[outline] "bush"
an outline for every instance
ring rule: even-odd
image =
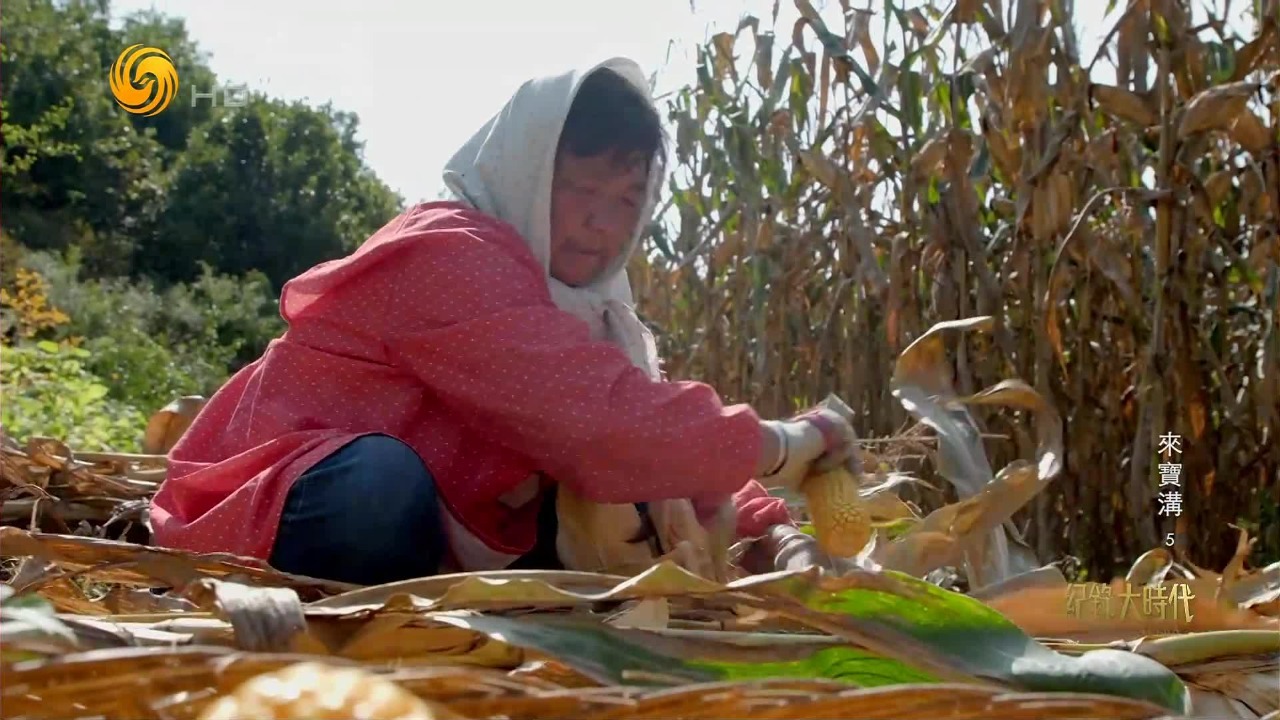
[[[159,290],[149,281],[120,278],[81,279],[79,257],[74,248],[65,255],[23,249],[0,294],[3,318],[3,428],[18,440],[31,435],[53,436],[78,449],[137,451],[147,417],[181,395],[212,395],[237,368],[257,357],[284,326],[266,278],[257,272],[243,278],[215,275],[208,267],[196,281]]]
[[[0,405],[0,425],[7,434],[21,442],[34,435],[53,437],[78,450],[140,452],[140,442],[145,426],[146,414],[131,405],[109,397],[108,387],[85,367],[92,354],[86,349],[45,340],[32,345],[6,346],[0,353],[0,385],[4,390],[4,401]]]
[[[126,325],[118,328],[110,335],[91,338],[85,341],[83,346],[89,353],[85,358],[85,368],[108,385],[110,396],[152,412],[160,409],[180,395],[211,394],[224,379],[226,367],[196,358],[183,358],[180,353],[173,353],[161,343],[137,327]]]
[[[208,267],[196,281],[159,290],[151,281],[122,278],[81,279],[78,254],[73,250],[62,256],[46,252],[26,252],[21,263],[47,281],[48,305],[58,310],[66,320],[44,334],[49,339],[82,346],[91,353],[83,359],[85,369],[103,380],[112,398],[153,413],[179,395],[211,395],[235,370],[256,358],[285,327],[267,280],[258,272],[240,278],[215,274]]]

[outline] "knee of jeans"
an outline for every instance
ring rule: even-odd
[[[351,500],[372,506],[370,510],[383,519],[393,522],[403,516],[421,523],[424,512],[431,516],[437,512],[435,482],[426,465],[412,448],[398,439],[384,435],[371,435],[356,439],[350,448],[364,481],[354,488],[356,497]]]

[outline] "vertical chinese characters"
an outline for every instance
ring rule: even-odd
[[[1158,451],[1162,460],[1158,465],[1160,480],[1158,499],[1161,505],[1159,515],[1180,517],[1182,511],[1181,474],[1182,462],[1174,460],[1181,454],[1181,437],[1170,432],[1161,436]],[[1174,533],[1167,533],[1165,545],[1173,545]],[[1167,490],[1166,486],[1173,486]]]

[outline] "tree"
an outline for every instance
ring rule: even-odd
[[[6,208],[5,230],[25,246],[61,250],[73,245],[83,246],[87,266],[101,274],[128,271],[137,235],[146,232],[162,206],[164,195],[162,148],[150,134],[138,133],[126,113],[114,104],[106,86],[107,70],[120,46],[107,23],[107,3],[78,0],[56,4],[48,0],[19,0],[5,4],[5,31],[0,53],[0,71],[5,79],[1,96],[4,108],[5,165],[13,165],[15,175],[0,187],[0,203]]]
[[[257,96],[244,108],[190,104],[190,89],[211,90],[219,81],[181,21],[151,11],[132,15],[119,30],[111,30],[106,0],[15,0],[5,5],[5,31],[0,50],[3,107],[4,167],[0,192],[7,234],[23,247],[61,252],[76,248],[84,277],[148,276],[162,285],[199,277],[203,261],[216,273],[239,275],[258,269],[277,287],[304,268],[348,251],[401,210],[402,201],[365,166],[357,136],[358,119],[352,114]],[[113,101],[107,82],[110,65],[125,47],[140,43],[164,49],[179,70],[180,94],[163,112],[150,118],[130,114]]]
[[[400,211],[402,201],[364,167],[353,139],[355,119],[325,107],[317,109],[254,95],[243,108],[218,108],[215,121],[197,127],[175,169],[170,197],[155,234],[139,258],[139,266],[151,274],[177,280],[190,280],[199,274],[202,261],[221,273],[239,274],[257,269],[267,276],[277,290],[286,280],[318,262],[334,258],[351,250]]]

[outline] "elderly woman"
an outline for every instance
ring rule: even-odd
[[[749,405],[726,405],[705,383],[665,381],[659,374],[653,338],[633,312],[625,267],[654,208],[666,152],[660,120],[639,67],[617,58],[587,70],[527,82],[450,160],[443,176],[455,199],[416,205],[383,227],[354,252],[310,269],[284,285],[279,305],[289,329],[217,391],[171,452],[169,474],[153,503],[151,518],[157,544],[200,552],[226,552],[263,559],[282,571],[366,585],[441,572],[556,564],[546,540],[555,505],[547,501],[559,483],[591,502],[640,503],[687,497],[699,508],[735,503],[739,537],[758,536],[791,521],[783,501],[764,492],[763,485],[795,487],[815,462],[850,455],[853,432],[839,415],[818,410],[785,420],[762,420]]]

